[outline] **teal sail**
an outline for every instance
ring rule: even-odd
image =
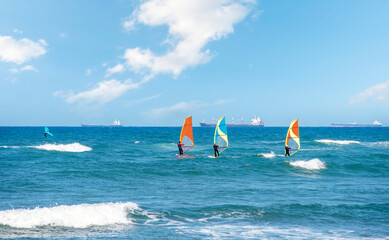
[[[52,132],[51,134],[50,132],[48,128],[49,127],[45,127],[45,133],[46,133],[51,136],[53,136]]]

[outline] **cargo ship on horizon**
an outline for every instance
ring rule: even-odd
[[[81,127],[123,127],[123,124],[122,126],[119,120],[115,120],[112,125],[106,125],[90,124],[81,124]]]
[[[376,121],[373,122],[373,124],[360,124],[356,123],[342,124],[336,124],[332,123],[331,126],[332,127],[382,127],[382,123],[381,122],[376,120]]]
[[[228,128],[229,127],[264,127],[264,123],[263,122],[259,117],[254,117],[256,118],[251,119],[251,123],[249,124],[243,122],[243,116],[242,118],[242,122],[240,123],[234,123],[234,118],[232,118],[232,123],[228,124],[226,124]],[[213,123],[205,123],[204,120],[200,124],[201,127],[216,127],[215,119],[213,117]]]

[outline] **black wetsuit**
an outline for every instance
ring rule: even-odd
[[[219,155],[218,148],[220,147],[217,145],[215,145],[213,146],[214,150],[215,157],[218,157]]]
[[[45,131],[44,134],[45,138],[47,138],[47,133]]]
[[[178,145],[179,150],[179,154],[182,155],[183,153],[182,146],[184,145],[180,143]]]
[[[292,148],[288,146],[285,146],[285,156],[290,156],[289,150]]]

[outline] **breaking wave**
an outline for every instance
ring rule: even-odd
[[[269,158],[267,159],[274,158],[276,157],[276,154],[272,151],[269,153],[261,153],[257,155],[264,157],[262,158]]]
[[[317,142],[327,144],[336,144],[341,145],[356,144],[360,144],[360,142],[359,141],[347,140],[333,140],[327,139],[324,139],[320,140],[315,140],[315,142]]]
[[[34,148],[42,150],[54,151],[69,152],[81,152],[90,151],[93,149],[91,148],[80,144],[80,143],[74,142],[76,143],[68,144],[47,144],[36,146],[31,146],[29,147]]]
[[[16,228],[36,228],[44,226],[55,226],[79,228],[85,228],[93,226],[100,226],[116,224],[128,224],[133,223],[132,219],[127,217],[128,214],[134,213],[140,207],[135,203],[131,202],[121,203],[109,203],[90,204],[68,205],[63,205],[52,207],[37,207],[33,209],[17,209],[0,211],[0,225],[7,225]]]
[[[389,147],[389,141],[382,141],[378,142],[370,142],[364,144],[370,147]]]
[[[176,228],[179,233],[201,234],[206,239],[350,239],[352,231],[340,230],[333,230],[327,233],[312,229],[307,228],[291,227],[264,226],[252,225],[247,225],[239,226],[228,224],[215,224],[208,226],[203,226],[195,228],[190,228],[186,226]]]
[[[303,161],[301,160],[293,162],[289,162],[290,165],[296,167],[302,168],[310,170],[317,170],[326,169],[325,163],[316,158],[313,159],[308,161]]]

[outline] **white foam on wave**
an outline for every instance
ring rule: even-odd
[[[69,144],[47,144],[36,146],[31,146],[29,147],[34,148],[42,150],[54,151],[69,152],[80,152],[91,151],[92,149],[92,148],[79,144],[81,143],[76,142],[75,143]]]
[[[289,162],[289,164],[295,167],[304,168],[304,169],[313,170],[317,170],[326,169],[325,163],[316,158],[315,158],[308,161],[303,161],[301,160],[293,162]]]
[[[139,144],[141,142],[139,141],[135,141],[134,144]]]
[[[293,227],[262,226],[254,225],[249,225],[241,226],[225,224],[220,224],[214,225],[213,225],[198,227],[200,228],[191,228],[187,226],[177,227],[179,233],[186,234],[184,233],[200,234],[208,236],[212,239],[279,239],[277,238],[286,239],[349,239],[353,231],[342,230],[340,231],[331,231],[330,233],[326,233],[307,228]]]
[[[20,148],[20,146],[0,146],[0,148]]]
[[[8,225],[15,228],[36,228],[42,226],[57,226],[79,228],[85,228],[93,226],[100,226],[118,224],[131,224],[133,219],[127,218],[128,213],[132,213],[140,207],[135,203],[131,202],[121,203],[110,203],[89,204],[69,205],[64,205],[52,207],[37,207],[34,209],[17,209],[0,211],[0,224],[4,225]]]
[[[335,148],[326,147],[328,148],[307,148],[301,149],[298,151],[321,151],[332,150]]]
[[[389,141],[381,141],[379,142],[370,142],[366,143],[367,146],[372,147],[389,147]]]
[[[264,157],[265,158],[272,159],[270,158],[275,158],[276,156],[276,154],[272,151],[269,153],[261,153],[257,155]]]
[[[360,144],[360,142],[359,141],[347,140],[336,140],[326,139],[323,139],[319,140],[315,140],[315,142],[317,142],[327,144],[336,144],[341,145],[356,144]]]

